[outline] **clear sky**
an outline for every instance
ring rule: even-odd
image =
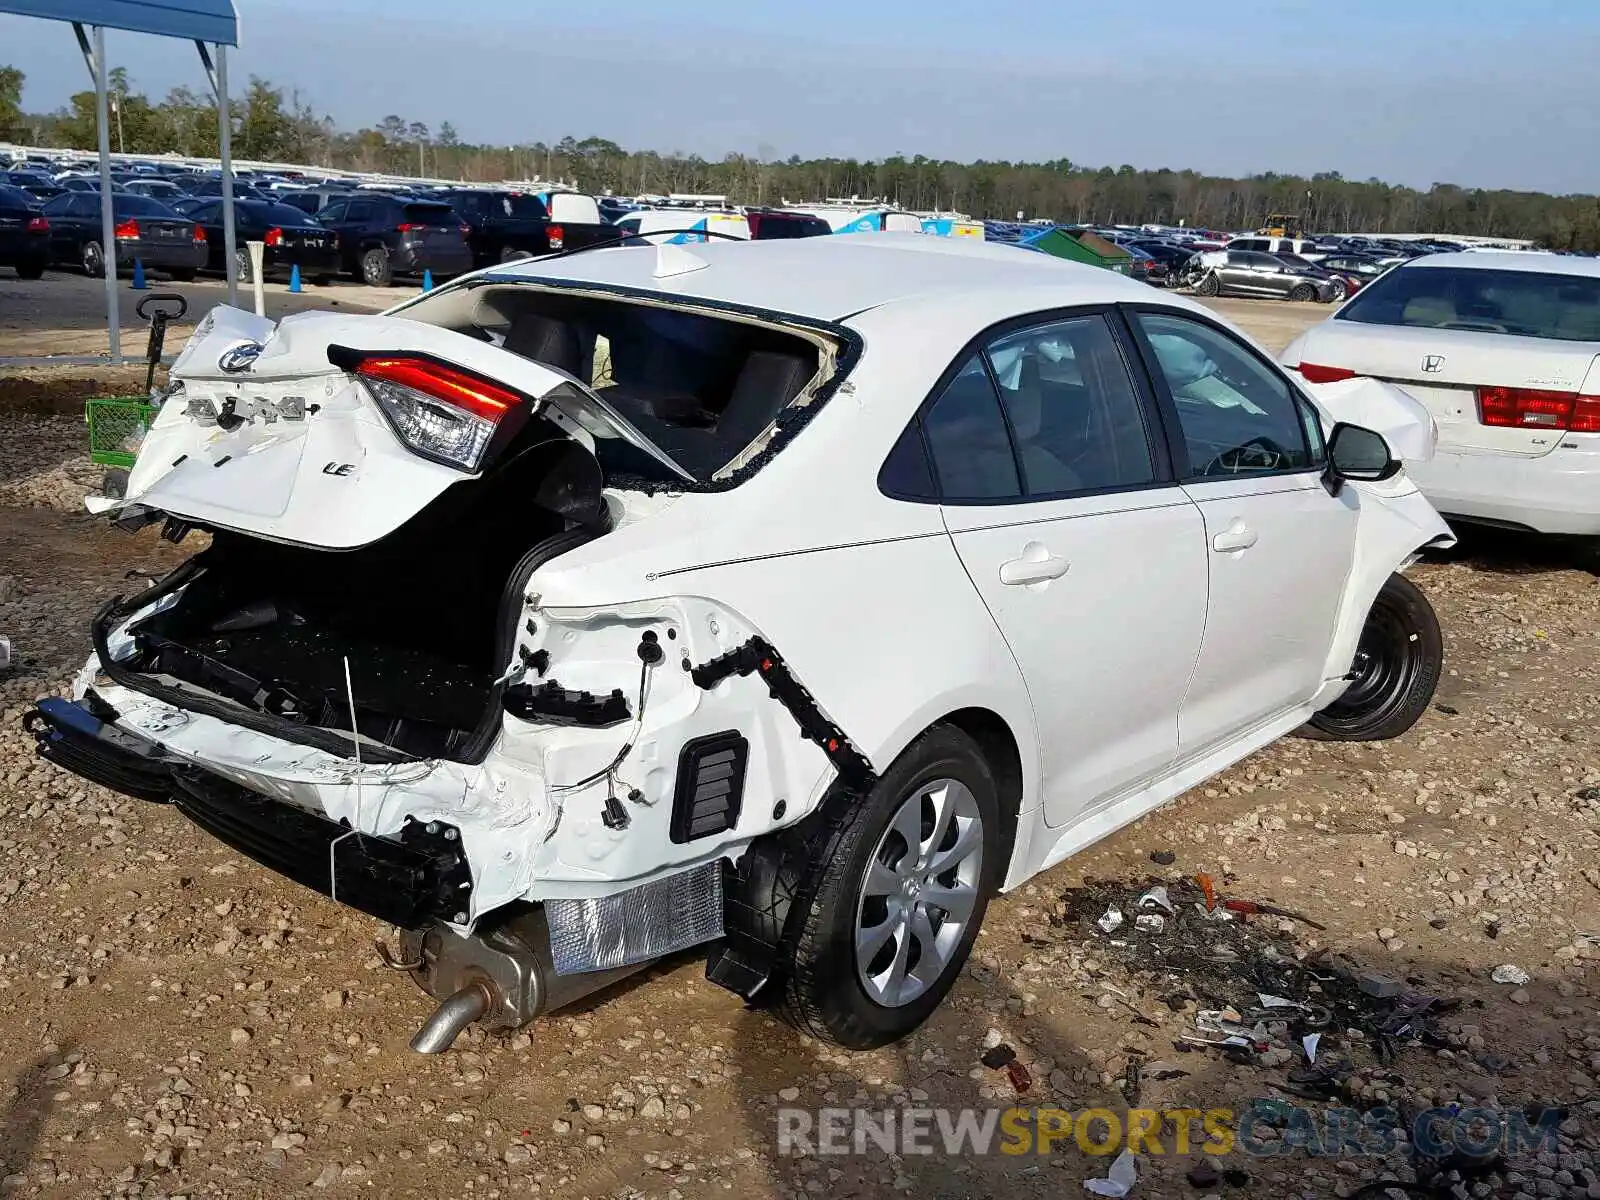
[[[1600,193],[1600,3],[1590,0],[1172,0],[1085,5],[1062,0],[728,0],[689,5],[633,0],[557,5],[498,0],[238,0],[243,44],[231,74],[240,81],[253,72],[301,93],[345,128],[374,123],[390,112],[437,127],[448,119],[464,139],[516,143],[593,135],[664,151],[877,157],[898,152],[961,159],[1050,159],[1235,173],[1333,171],[1425,187],[1433,182]],[[0,16],[0,61],[26,70],[25,108],[53,110],[88,80],[68,25]],[[109,53],[152,96],[202,79],[192,46],[112,32]]]

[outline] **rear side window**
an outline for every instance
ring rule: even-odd
[[[414,203],[404,205],[402,211],[402,219],[406,224],[420,225],[431,228],[441,228],[458,227],[461,221],[454,210],[447,206],[435,204],[420,204]]]
[[[507,194],[496,198],[499,207],[506,216],[517,219],[534,220],[547,220],[546,207],[537,196],[529,194]]]
[[[998,395],[980,354],[973,356],[957,373],[925,416],[926,436],[943,498],[948,501],[1020,499],[1022,489]]]
[[[1470,331],[1569,341],[1600,341],[1600,277],[1487,268],[1418,266],[1392,270],[1363,289],[1336,314],[1336,319],[1369,324]]]

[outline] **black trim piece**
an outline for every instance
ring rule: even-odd
[[[603,728],[613,726],[629,719],[632,713],[621,689],[614,689],[603,697],[587,691],[568,690],[553,678],[536,686],[524,682],[507,687],[503,699],[504,710],[517,719],[546,725]]]
[[[741,811],[748,758],[749,744],[746,738],[735,730],[693,738],[684,744],[679,757],[669,835],[673,844],[684,844],[735,828]]]
[[[163,804],[171,800],[171,765],[166,755],[156,747],[112,725],[116,714],[91,691],[81,706],[57,697],[43,699],[22,720],[22,729],[34,737],[37,755],[93,783],[141,800]]]
[[[795,676],[781,656],[765,639],[755,635],[740,646],[691,669],[691,679],[701,689],[708,690],[724,679],[734,675],[746,676],[756,672],[763,679],[771,696],[782,704],[799,725],[802,736],[820,747],[846,783],[861,790],[870,787],[877,779],[870,760],[854,746],[843,732],[826,717],[814,699]]]

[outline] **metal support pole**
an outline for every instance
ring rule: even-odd
[[[231,106],[229,101],[226,62],[226,46],[218,43],[214,65],[206,42],[195,41],[196,47],[216,98],[219,126],[219,150],[223,212],[225,261],[228,289],[228,304],[238,306],[238,285],[237,242],[231,159]]]
[[[116,246],[112,186],[110,176],[108,98],[104,27],[94,27],[94,43],[92,48],[82,23],[73,22],[74,31],[95,85],[99,160],[103,259],[105,266],[104,290],[106,298],[109,351],[112,362],[120,362],[120,318],[116,288]]]

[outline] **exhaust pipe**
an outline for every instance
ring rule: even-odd
[[[401,959],[418,984],[441,1003],[409,1043],[413,1051],[433,1055],[446,1051],[465,1028],[476,1020],[492,1032],[507,1032],[602,989],[644,968],[648,961],[602,971],[557,975],[551,957],[548,925],[543,908],[528,908],[466,937],[441,923],[401,934]]]

